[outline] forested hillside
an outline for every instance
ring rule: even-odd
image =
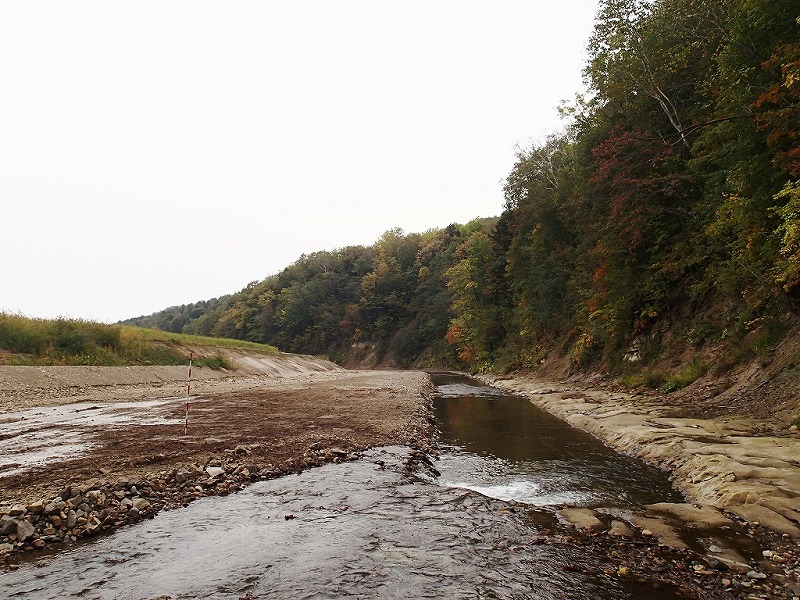
[[[548,356],[568,357],[572,364],[624,370],[670,358],[694,364],[698,373],[705,371],[704,357],[711,349],[726,359],[720,369],[769,351],[796,321],[800,300],[800,7],[794,0],[605,0],[601,5],[585,71],[589,94],[562,108],[569,124],[566,130],[520,153],[505,183],[506,206],[500,217],[418,234],[388,231],[375,245],[306,255],[282,272],[224,298],[170,309],[129,322],[168,330],[239,338],[276,345],[283,350],[325,354],[342,361],[357,348],[374,349],[378,359],[388,355],[400,364],[463,362],[474,368],[533,368]]]

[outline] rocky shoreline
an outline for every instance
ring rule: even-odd
[[[269,463],[259,464],[246,460],[250,452],[245,446],[238,446],[223,456],[211,459],[204,463],[193,463],[157,473],[154,477],[143,479],[122,478],[114,482],[99,479],[68,485],[54,498],[38,500],[31,503],[0,507],[0,562],[13,569],[18,566],[15,561],[23,554],[41,550],[57,549],[85,539],[146,518],[152,518],[160,511],[184,507],[198,499],[215,495],[224,496],[242,489],[251,482],[279,477],[324,464],[358,459],[362,453],[358,451],[346,451],[340,448],[325,448],[317,446],[309,448],[301,458],[288,461],[277,467]]]
[[[742,416],[719,418],[699,418],[677,414],[664,398],[643,396],[570,381],[552,383],[524,377],[483,380],[502,390],[522,395],[544,410],[589,433],[620,452],[634,456],[666,471],[690,502],[683,504],[663,503],[646,507],[649,515],[633,515],[624,524],[601,509],[566,508],[558,515],[584,536],[616,538],[624,548],[639,540],[669,549],[690,566],[692,579],[714,578],[733,597],[760,598],[800,598],[800,465],[795,458],[800,451],[800,440],[791,432],[780,435],[765,433],[764,422]],[[722,528],[753,542],[762,550],[748,560],[732,547],[706,540],[703,548],[689,549],[675,528],[678,524],[703,538],[713,528]]]
[[[125,419],[124,426],[103,426],[103,415],[94,423],[67,421],[63,426],[70,435],[78,428],[92,441],[75,455],[24,467],[24,457],[20,457],[22,472],[0,478],[0,568],[16,569],[20,562],[46,551],[59,551],[81,541],[151,517],[163,510],[177,509],[206,496],[223,496],[239,491],[252,482],[297,473],[312,467],[358,459],[366,448],[397,443],[413,447],[415,457],[431,451],[435,429],[429,407],[434,389],[427,376],[419,372],[361,372],[337,370],[280,378],[254,379],[250,376],[227,380],[222,391],[215,382],[206,382],[207,394],[192,400],[194,418],[187,437],[177,425],[153,425],[165,418],[168,422],[177,406],[124,403]],[[51,435],[53,423],[34,424],[32,414],[45,414],[54,407],[68,405],[68,398],[56,398],[22,412],[6,413],[6,444],[16,435],[36,435],[31,427],[40,426]],[[140,394],[141,401],[155,396],[159,390],[137,386],[135,391],[105,388],[108,403],[95,397],[91,403],[70,404],[70,415],[101,414],[99,410],[116,410],[118,393]]]
[[[800,438],[795,434],[778,435],[761,433],[762,423],[745,416],[718,418],[700,418],[677,415],[665,397],[644,397],[625,392],[583,388],[567,383],[552,384],[530,379],[520,378],[493,381],[496,387],[525,396],[538,406],[582,430],[587,431],[617,451],[637,457],[670,473],[675,483],[688,498],[701,507],[731,512],[750,522],[757,522],[776,532],[800,540],[800,461]],[[682,518],[703,520],[707,513],[686,512]]]

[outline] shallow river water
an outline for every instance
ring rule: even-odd
[[[609,451],[593,439],[542,413],[520,398],[497,395],[497,391],[442,376],[438,381],[444,396],[435,402],[442,435],[442,454],[434,464],[441,476],[429,470],[410,472],[406,467],[409,450],[401,447],[378,448],[365,453],[360,460],[312,469],[296,475],[256,483],[231,496],[207,498],[59,554],[26,564],[16,571],[0,574],[0,596],[12,598],[237,598],[410,598],[663,599],[679,597],[671,588],[587,574],[600,571],[604,558],[553,537],[542,545],[542,527],[558,530],[551,504],[631,507],[638,504],[680,498],[661,473]],[[530,509],[506,501],[524,502]]]
[[[504,500],[514,500],[537,506],[567,505],[590,507],[630,507],[658,502],[682,502],[682,497],[663,473],[637,460],[622,455],[603,445],[595,438],[568,425],[519,396],[505,394],[494,388],[483,386],[459,375],[435,374],[433,378],[442,396],[435,404],[435,412],[441,432],[442,457],[436,467],[441,473],[439,483],[473,490],[485,495]]]

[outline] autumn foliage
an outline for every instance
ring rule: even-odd
[[[221,335],[274,344],[285,350],[326,354],[343,359],[354,345],[367,345],[401,365],[434,363],[483,368],[532,368],[551,352],[567,356],[577,365],[619,365],[632,343],[645,346],[657,357],[665,327],[679,327],[691,348],[724,343],[737,350],[754,337],[752,323],[775,332],[800,309],[800,12],[796,0],[602,0],[585,70],[589,93],[563,108],[569,118],[565,130],[521,151],[503,186],[507,205],[500,216],[414,235],[391,229],[372,247],[355,247],[304,256],[280,273],[223,298],[170,309],[135,321],[175,331]]]

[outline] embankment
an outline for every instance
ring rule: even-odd
[[[187,366],[146,365],[142,366],[0,366],[0,410],[7,411],[35,406],[42,403],[55,404],[94,401],[132,400],[145,397],[181,396],[186,393]],[[242,350],[210,346],[181,346],[188,359],[190,350],[198,360],[221,357],[230,368],[194,367],[192,371],[194,386],[206,390],[224,391],[226,381],[236,377],[239,388],[243,378],[261,379],[294,377],[306,374],[342,370],[339,366],[327,360],[315,357],[280,353],[264,354]]]

